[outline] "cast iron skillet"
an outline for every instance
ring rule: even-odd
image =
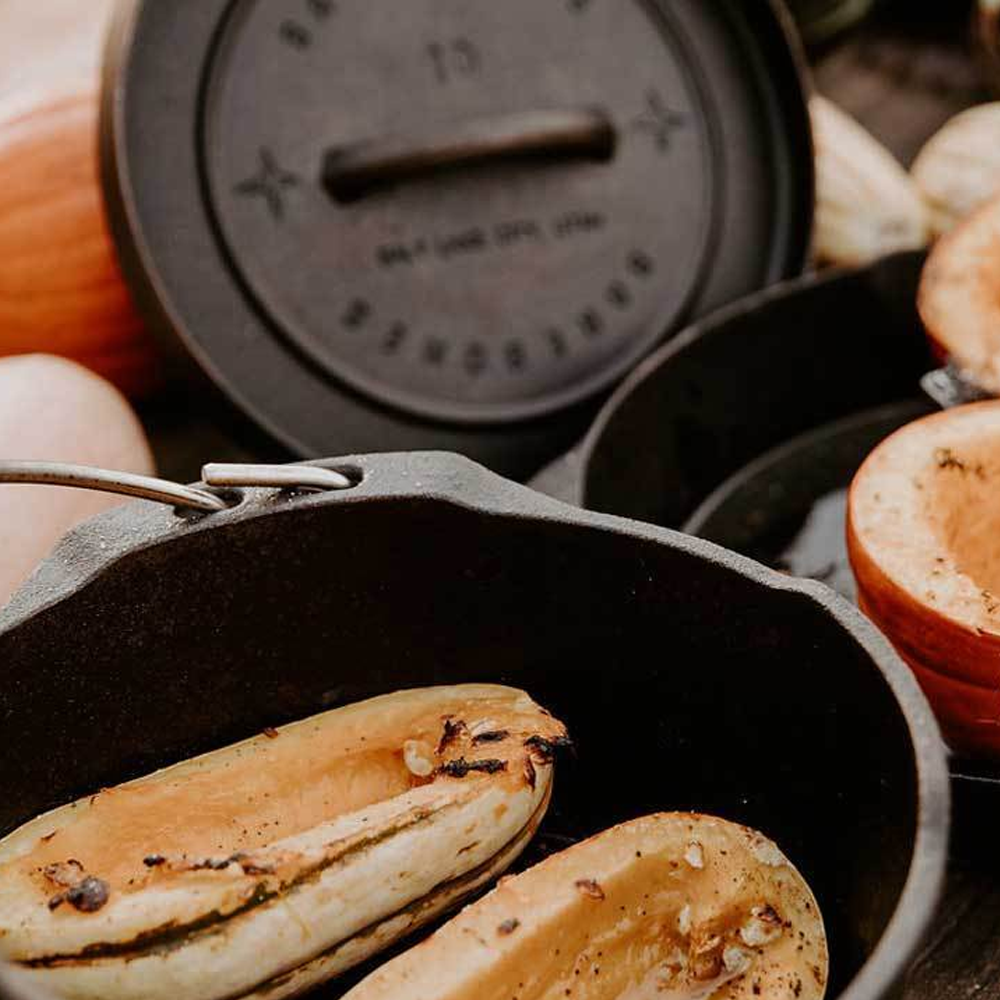
[[[947,847],[949,795],[944,755],[935,722],[911,675],[877,631],[850,605],[819,584],[790,579],[709,544],[667,530],[567,507],[454,456],[422,453],[350,459],[360,484],[347,492],[315,494],[247,490],[238,506],[221,513],[183,518],[171,509],[140,501],[99,517],[70,536],[0,617],[0,707],[5,751],[0,757],[0,835],[48,807],[287,721],[403,686],[488,679],[522,686],[569,723],[579,754],[562,769],[552,810],[534,855],[633,816],[660,809],[701,809],[754,825],[777,838],[815,888],[827,921],[832,954],[831,998],[878,1000],[891,996],[931,920],[942,881]],[[34,1000],[38,993],[19,992],[9,969],[0,972],[0,997]]]

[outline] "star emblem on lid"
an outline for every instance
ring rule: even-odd
[[[646,94],[646,107],[643,113],[632,122],[632,129],[651,134],[658,149],[663,152],[669,149],[673,133],[687,123],[684,115],[668,106],[658,91],[651,88]]]
[[[262,146],[259,152],[259,167],[256,175],[236,185],[234,190],[237,194],[247,197],[263,197],[273,217],[279,220],[283,218],[285,205],[284,192],[299,185],[300,180],[297,175],[280,167],[272,151]]]

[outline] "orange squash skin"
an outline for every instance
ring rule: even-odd
[[[1000,636],[965,626],[915,598],[887,576],[862,543],[849,512],[847,530],[848,553],[858,586],[858,602],[861,609],[892,641],[897,651],[910,667],[935,710],[946,739],[954,750],[980,755],[1000,757]]]
[[[1000,301],[995,290],[1000,279],[1000,195],[987,202],[950,232],[940,238],[930,252],[922,274],[917,297],[917,306],[933,356],[940,361],[951,361],[973,381],[994,395],[1000,392],[1000,336],[997,323],[1000,318]]]
[[[0,356],[41,352],[72,358],[104,377],[133,398],[150,393],[161,382],[162,362],[124,283],[106,219],[99,177],[98,130],[98,99],[91,87],[70,94],[50,95],[0,124],[0,308]]]

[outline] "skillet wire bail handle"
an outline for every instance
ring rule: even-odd
[[[307,465],[276,465],[224,464],[212,463],[202,467],[202,479],[207,485],[215,487],[235,487],[334,490],[352,489],[356,484],[343,473],[330,469]]]
[[[232,504],[222,497],[207,490],[146,476],[66,463],[36,461],[0,460],[0,484],[27,484],[60,486],[104,492],[188,508],[208,513],[216,513],[228,509]],[[210,464],[203,468],[203,478],[206,485],[218,487],[262,487],[336,490],[351,489],[356,483],[341,473],[313,466],[230,465]]]
[[[209,512],[217,512],[227,509],[229,505],[224,499],[207,491],[155,478],[128,473],[66,463],[0,460],[0,483],[17,484],[53,485],[111,493]]]

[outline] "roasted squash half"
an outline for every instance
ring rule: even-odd
[[[829,964],[823,921],[810,888],[777,847],[760,833],[717,819],[693,814],[662,814],[642,818],[610,830],[550,858],[517,877],[502,880],[498,888],[457,916],[429,939],[379,969],[346,995],[345,1000],[623,1000],[820,1000],[825,992]]]
[[[567,738],[563,727],[521,691],[498,686],[472,685],[401,692],[332,711],[72,803],[33,821],[0,841],[0,955],[58,995],[70,998],[168,1000],[292,995],[335,975],[424,923],[506,868],[531,838],[550,800],[553,750]]]
[[[1000,394],[1000,196],[988,202],[937,243],[931,253],[923,272],[918,297],[918,308],[933,349],[940,357],[950,360],[971,383],[993,395]]]
[[[1000,567],[1000,509],[997,505],[997,484],[1000,480],[1000,402],[992,401],[959,407],[915,421],[893,434],[875,449],[859,471],[851,487],[848,509],[848,549],[858,588],[860,606],[886,634],[915,673],[937,714],[947,740],[955,750],[1000,757]]]

